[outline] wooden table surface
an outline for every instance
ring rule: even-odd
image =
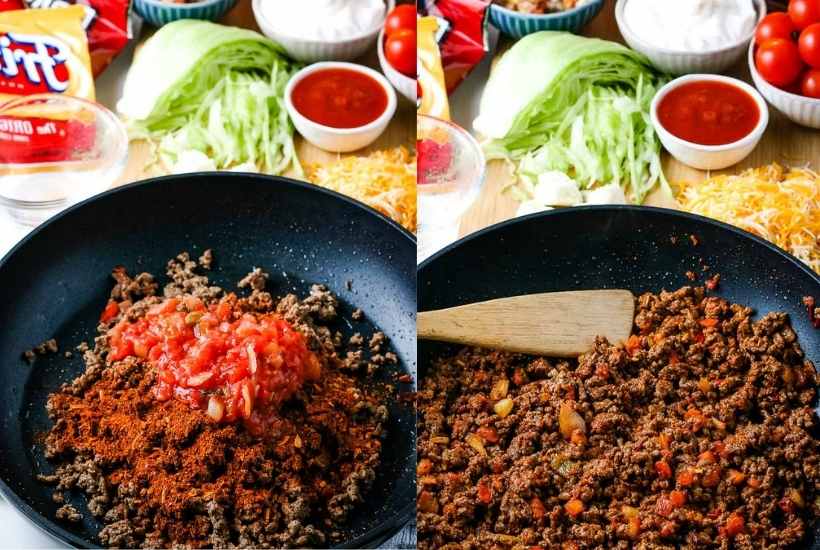
[[[387,129],[372,145],[352,154],[365,155],[375,150],[399,146],[414,147],[415,141],[415,106],[398,93],[398,105],[396,114]],[[128,183],[156,175],[147,169],[150,157],[148,144],[142,141],[132,142],[129,148],[129,159],[125,170],[117,185]],[[324,151],[307,142],[296,134],[297,154],[303,165],[314,164],[326,164],[338,159],[341,155]],[[223,17],[219,23],[247,28],[259,31],[253,16],[250,0],[239,0],[234,8]],[[373,50],[357,61],[372,67],[380,71],[375,45]],[[139,43],[144,42],[153,32],[152,28],[148,27],[143,30]],[[113,108],[114,104],[107,107]]]
[[[770,122],[767,130],[759,145],[746,160],[722,172],[733,173],[743,169],[777,162],[784,165],[820,167],[820,131],[797,126],[770,106]],[[461,234],[465,235],[482,228],[514,217],[519,203],[501,192],[512,176],[510,168],[501,160],[488,163],[485,185],[477,201],[463,217],[461,224]],[[615,0],[608,0],[599,15],[583,30],[583,35],[623,42],[615,21],[614,12]],[[701,181],[708,173],[687,167],[664,153],[664,170],[668,181]],[[728,74],[751,82],[745,56]],[[646,203],[651,205],[675,207],[678,203],[670,203],[654,196]],[[502,51],[511,43],[509,38],[502,38],[498,50]]]

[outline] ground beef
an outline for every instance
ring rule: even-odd
[[[29,364],[33,364],[37,356],[43,356],[56,353],[58,352],[58,345],[56,339],[52,338],[39,344],[30,350],[28,350],[23,353],[23,357]]]
[[[435,359],[419,393],[418,436],[418,548],[540,548],[544,549],[621,548],[710,548],[767,549],[800,547],[810,536],[820,510],[820,463],[817,415],[813,409],[819,377],[803,353],[785,314],[772,313],[754,322],[751,309],[706,294],[703,288],[685,287],[677,291],[641,295],[637,305],[634,333],[625,344],[613,345],[599,338],[592,351],[571,362],[470,348]]]
[[[65,504],[58,509],[56,513],[56,519],[74,523],[82,521],[82,516],[76,508],[69,504]]]
[[[372,392],[364,374],[345,372],[347,352],[341,334],[327,326],[337,320],[338,301],[324,286],[314,285],[303,300],[291,294],[275,302],[265,290],[268,275],[256,268],[242,282],[253,292],[238,302],[244,311],[277,311],[305,335],[308,345],[325,360],[321,379],[303,386],[291,399],[284,403],[265,434],[255,438],[240,424],[213,424],[204,413],[175,398],[161,403],[152,396],[155,373],[150,363],[132,356],[112,363],[106,358],[110,349],[105,333],[123,317],[138,319],[153,304],[160,302],[153,277],[145,273],[132,279],[123,269],[117,268],[112,299],[119,305],[119,314],[101,324],[93,346],[78,346],[87,367],[83,374],[50,396],[46,407],[54,424],[45,440],[46,456],[56,468],[53,474],[38,474],[38,480],[55,485],[55,502],[61,503],[67,492],[79,491],[88,496],[88,511],[105,525],[99,533],[99,543],[111,547],[322,547],[339,541],[340,531],[375,479],[388,414],[383,397]],[[169,284],[163,289],[163,296],[196,296],[208,302],[224,294],[201,273],[214,259],[209,250],[195,263],[186,252],[168,262]],[[58,511],[58,520],[79,521],[81,515],[67,504]]]

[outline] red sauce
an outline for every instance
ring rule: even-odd
[[[303,336],[277,314],[244,314],[236,308],[236,295],[230,295],[207,308],[197,297],[170,298],[150,309],[145,316],[133,322],[123,319],[108,332],[111,349],[108,359],[115,362],[130,355],[146,359],[158,372],[153,395],[162,402],[175,397],[186,402],[193,408],[208,408],[208,413],[214,420],[230,422],[240,419],[251,424],[260,424],[262,412],[279,404],[298,390],[305,380],[317,380],[321,371],[319,359],[307,347]]]
[[[357,128],[372,122],[386,111],[388,103],[388,96],[381,84],[372,77],[357,71],[346,69],[323,69],[310,74],[298,82],[293,89],[291,97],[292,102],[297,111],[307,118],[322,125],[342,129]]]
[[[658,119],[665,129],[677,137],[686,141],[702,145],[723,145],[735,142],[750,134],[760,121],[760,110],[754,99],[744,90],[736,86],[722,82],[710,81],[694,81],[680,86],[672,90],[661,100],[657,110]]]

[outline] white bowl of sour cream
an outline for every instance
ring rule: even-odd
[[[255,19],[263,34],[280,44],[292,59],[306,63],[333,60],[343,61],[356,59],[373,46],[388,14],[395,5],[395,0],[298,0],[294,1],[270,0],[252,0],[252,7]]]
[[[694,73],[720,73],[741,59],[754,35],[756,26],[767,13],[765,0],[679,0],[669,1],[647,0],[617,0],[615,10],[617,25],[626,42],[630,47],[646,56],[657,69],[676,75]]]

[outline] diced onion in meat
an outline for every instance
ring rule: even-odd
[[[490,397],[493,401],[497,401],[507,397],[509,386],[509,380],[505,378],[502,378],[495,383],[492,388],[490,392]]]
[[[211,396],[208,403],[207,412],[208,416],[216,422],[220,422],[223,416],[225,408],[221,398],[217,396]]]
[[[494,410],[499,417],[504,418],[508,416],[511,412],[514,404],[513,400],[509,398],[505,398],[497,402],[494,406]]]
[[[487,454],[486,450],[480,437],[474,434],[469,434],[466,438],[466,442],[477,452],[482,456],[486,456]]]
[[[571,439],[573,432],[578,430],[582,433],[586,434],[586,425],[584,420],[574,409],[571,403],[567,401],[562,401],[559,412],[559,429],[562,435],[567,439]]]

